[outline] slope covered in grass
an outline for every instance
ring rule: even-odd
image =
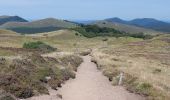
[[[20,35],[18,33],[8,30],[0,29],[0,35]]]
[[[0,16],[0,25],[4,24],[8,22],[28,22],[28,21],[18,16]]]
[[[44,19],[31,22],[9,22],[4,24],[0,26],[1,29],[7,29],[15,31],[21,33],[29,34],[32,33],[37,33],[48,32],[57,30],[67,28],[72,28],[77,26],[76,24],[68,21],[55,19],[53,18],[46,18],[48,19]]]
[[[113,28],[105,27],[101,27],[97,25],[83,25],[80,27],[73,28],[73,30],[77,31],[84,36],[90,38],[101,36],[104,37],[104,36],[117,37],[132,37],[139,38],[148,39],[152,38],[152,36],[148,34],[140,33],[142,32],[138,33],[132,33],[134,34],[126,32],[117,30]]]
[[[114,28],[120,31],[122,31],[132,33],[140,33],[141,32],[149,34],[159,34],[162,32],[155,31],[151,29],[147,29],[135,26],[123,24],[124,23],[118,23],[116,22],[112,23],[114,22],[104,21],[97,21],[90,24],[94,25],[94,24],[99,26],[102,27]]]
[[[74,55],[65,55],[68,54],[77,54],[84,51],[88,49],[89,51],[94,50],[92,54],[95,59],[99,65],[98,68],[102,70],[107,77],[114,83],[117,83],[116,79],[120,72],[124,72],[126,77],[124,86],[128,89],[133,92],[139,93],[146,96],[151,98],[155,97],[159,100],[166,100],[166,98],[169,92],[169,74],[169,44],[169,35],[163,35],[157,36],[152,39],[146,40],[141,39],[143,38],[125,37],[116,37],[102,36],[90,38],[85,37],[80,33],[76,31],[72,30],[60,30],[58,31],[43,33],[25,35],[13,36],[12,37],[6,36],[5,37],[0,35],[0,55],[4,57],[0,63],[2,71],[0,75],[2,75],[0,78],[2,83],[1,88],[9,93],[21,98],[26,98],[35,95],[43,93],[48,93],[47,89],[45,88],[44,83],[49,85],[55,89],[60,86],[60,82],[66,80],[71,77],[74,78],[73,70],[75,71],[77,67],[80,63],[80,58]],[[22,47],[24,43],[34,43],[38,41],[41,41],[46,44],[58,49],[59,52],[51,54],[45,56],[37,55],[40,52],[37,50],[23,49]],[[108,30],[100,30],[97,26],[96,30],[87,27],[86,31],[93,33],[94,32],[98,33],[98,31],[103,31],[107,32]],[[114,30],[109,28],[109,31],[109,32]],[[51,80],[47,82],[47,81],[47,79],[51,78]],[[167,94],[162,97],[162,93]],[[84,55],[84,53],[81,54]]]
[[[126,43],[119,44],[120,41],[111,41],[107,43],[109,44],[104,47],[106,48],[101,48],[97,50],[93,51],[94,62],[98,63],[98,68],[102,70],[103,72],[109,79],[115,85],[117,85],[119,80],[119,76],[123,71],[124,75],[123,84],[129,91],[133,92],[138,93],[145,96],[150,100],[169,100],[170,88],[169,84],[170,82],[169,76],[170,54],[170,36],[168,35],[163,35],[150,40],[149,40],[133,42],[128,42],[130,41],[124,42]]]

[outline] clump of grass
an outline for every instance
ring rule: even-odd
[[[4,65],[6,63],[6,59],[2,57],[1,59],[0,57],[0,65]]]
[[[0,90],[0,100],[16,100],[16,98],[12,95],[8,93],[4,92],[6,91]]]
[[[0,98],[0,100],[16,100],[14,98],[9,95],[4,95],[4,96]]]
[[[63,77],[63,80],[67,80],[71,78],[75,79],[73,78],[75,78],[75,73],[70,70],[71,69],[65,68],[67,69],[61,69],[61,73]]]
[[[32,89],[21,83],[21,82],[16,76],[12,75],[5,75],[0,77],[0,82],[1,80],[0,85],[1,87],[0,88],[1,88],[6,91],[12,94],[17,97],[22,98],[27,98],[33,96],[33,92]]]
[[[75,35],[78,36],[79,36],[79,33],[76,32]]]
[[[137,92],[140,93],[144,94],[145,95],[149,95],[150,93],[150,91],[152,87],[152,85],[148,83],[139,83],[136,88]]]
[[[60,57],[61,62],[66,65],[66,66],[71,65],[71,66],[75,72],[76,70],[77,72],[77,67],[83,62],[82,58],[78,57],[80,56],[71,55],[67,55],[69,56],[65,56],[61,58]]]
[[[11,56],[16,55],[16,53],[12,51],[8,50],[6,50],[0,49],[0,56]]]
[[[91,50],[86,50],[79,53],[81,54],[79,55],[84,56],[89,55],[91,52]]]
[[[157,68],[153,70],[153,72],[154,74],[159,73],[163,70]]]
[[[103,71],[103,73],[107,78],[108,76],[109,81],[113,81],[113,79],[115,79],[117,80],[117,76],[119,75],[119,71],[111,69],[107,69]],[[115,82],[117,83],[119,82]],[[116,80],[114,80],[114,81],[115,81]]]
[[[35,42],[31,42],[25,43],[23,44],[23,48],[30,49],[37,49],[48,52],[53,51],[57,50],[56,49],[52,47],[51,46],[46,44],[46,43],[39,41]]]

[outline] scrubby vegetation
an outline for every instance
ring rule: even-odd
[[[153,37],[150,35],[146,35],[143,33],[130,34],[130,33],[120,31],[113,28],[109,28],[105,27],[102,28],[96,25],[81,25],[81,27],[77,27],[72,29],[76,31],[77,31],[82,34],[82,35],[86,37],[91,38],[99,36],[105,36],[120,37],[128,37],[126,36],[132,37],[146,39],[150,39]]]
[[[76,70],[76,69],[82,61],[80,57],[76,56],[72,56],[72,55],[55,58],[49,57],[42,57],[41,55],[37,54],[31,54],[33,55],[28,55],[23,58],[25,59],[11,59],[13,60],[2,58],[4,59],[0,59],[0,69],[1,67],[0,76],[0,89],[1,89],[7,93],[11,94],[16,97],[21,98],[26,98],[31,97],[38,94],[48,94],[48,89],[46,88],[46,84],[48,84],[51,88],[56,89],[61,86],[62,83],[70,78],[75,78],[75,75],[74,70]],[[67,61],[71,62],[70,63],[70,65],[67,64]],[[61,62],[61,59],[63,63],[59,63]],[[6,95],[5,98],[8,98]]]
[[[6,91],[4,91],[0,89],[0,100],[16,100],[16,98],[10,94],[5,92]]]
[[[48,52],[57,50],[55,48],[51,47],[51,46],[44,43],[45,42],[38,41],[36,42],[31,42],[25,43],[23,44],[23,48],[30,49],[38,49]]]

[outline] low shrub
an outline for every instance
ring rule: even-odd
[[[40,41],[36,41],[38,42],[31,42],[25,43],[23,44],[23,48],[30,49],[37,49],[48,52],[53,51],[57,50],[56,49],[52,47],[51,46],[44,43]]]
[[[90,54],[92,50],[87,50],[80,52],[80,54],[81,56],[85,56]]]
[[[65,69],[61,69],[61,73],[63,77],[63,80],[70,80],[68,79],[72,78],[74,79],[75,77],[75,73],[69,69],[67,68]]]
[[[139,83],[136,88],[137,92],[145,95],[149,95],[150,93],[150,91],[152,87],[149,83]]]
[[[5,92],[6,91],[0,90],[0,100],[16,100],[14,96],[10,94]]]
[[[153,72],[154,74],[159,73],[161,73],[162,70],[157,68],[158,69],[154,69]]]
[[[8,75],[0,77],[0,82],[1,80],[0,84],[0,88],[1,88],[6,91],[10,93],[19,98],[27,98],[33,96],[33,92],[32,88],[28,87],[25,85],[21,83],[21,82],[16,76],[12,75]]]
[[[108,76],[109,81],[113,81],[113,78],[118,76],[119,75],[119,71],[115,70],[107,69],[108,70],[104,70],[103,73],[107,78]],[[115,79],[117,79],[116,77]],[[117,83],[118,83],[118,82],[117,81]]]
[[[69,56],[65,56],[61,58],[60,57],[61,62],[67,66],[70,64],[74,71],[77,71],[77,68],[83,61],[81,57],[73,55],[67,55]]]
[[[1,97],[0,96],[0,100],[16,100],[16,99],[9,95],[5,95]]]
[[[77,33],[74,34],[77,36],[79,36],[79,34]]]
[[[33,96],[34,94],[33,93],[33,89],[29,87],[20,87],[20,89],[16,92],[14,93],[17,97],[22,98],[28,98]]]

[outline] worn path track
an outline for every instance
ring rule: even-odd
[[[62,96],[62,100],[145,100],[143,97],[136,94],[130,93],[122,87],[118,86],[115,87],[111,85],[111,84],[108,79],[104,76],[102,74],[97,68],[95,64],[91,62],[91,58],[90,56],[87,56],[83,57],[84,61],[80,66],[76,75],[76,79],[72,79],[67,82],[62,87],[62,88],[57,91],[51,91],[51,95],[47,96],[43,96],[35,97],[27,100],[59,100],[61,99],[57,98],[56,94],[61,94]]]

